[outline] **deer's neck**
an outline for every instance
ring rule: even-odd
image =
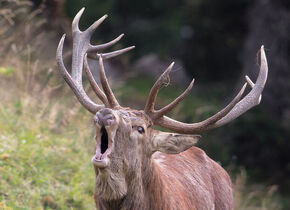
[[[165,195],[166,191],[164,189],[166,186],[165,180],[162,179],[160,169],[151,158],[146,165],[147,165],[148,168],[143,170],[143,184],[145,197],[147,198],[148,204],[149,209],[169,209],[167,203],[168,202],[170,198],[169,198]]]
[[[166,201],[164,193],[162,189],[164,189],[164,182],[160,175],[159,169],[150,158],[144,160],[140,167],[138,172],[130,175],[130,174],[126,177],[127,187],[127,192],[125,196],[120,199],[107,200],[100,198],[96,198],[96,202],[100,209],[145,209],[143,210],[152,209],[166,209],[166,204],[162,202]]]

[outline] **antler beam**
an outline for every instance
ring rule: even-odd
[[[163,84],[164,83],[164,79],[169,78],[169,74],[172,69],[174,63],[173,61],[170,65],[157,80],[151,89],[144,110],[144,112],[154,121],[169,112],[177,106],[188,94],[192,88],[193,87],[194,79],[192,80],[190,84],[187,88],[182,94],[169,104],[161,109],[156,111],[154,108],[155,103],[158,92],[160,88]]]
[[[246,76],[246,82],[235,98],[222,110],[216,114],[209,118],[201,122],[195,123],[190,124],[177,121],[166,116],[164,116],[165,112],[160,115],[156,115],[154,110],[152,107],[154,106],[155,100],[159,87],[161,86],[159,80],[168,70],[165,71],[157,81],[157,91],[155,85],[151,90],[150,95],[145,108],[145,112],[150,116],[155,124],[168,129],[179,133],[194,134],[200,133],[210,129],[219,127],[233,120],[241,115],[248,110],[255,106],[259,104],[261,99],[261,94],[265,85],[267,79],[268,69],[267,61],[266,56],[264,50],[264,46],[261,46],[260,52],[261,56],[261,62],[259,74],[257,80],[255,84]],[[244,91],[246,87],[247,83],[253,88],[243,99],[242,96]],[[165,111],[171,110],[171,108],[167,110],[165,106]],[[180,101],[178,97],[175,101]],[[153,89],[153,95],[151,93]]]
[[[94,114],[99,110],[105,106],[101,104],[97,104],[91,100],[85,92],[82,83],[82,77],[83,65],[85,65],[85,70],[91,85],[96,94],[105,105],[106,107],[110,105],[116,106],[118,103],[113,94],[110,88],[108,89],[106,84],[104,92],[102,92],[93,78],[87,63],[85,56],[88,52],[89,56],[100,58],[99,51],[110,47],[119,41],[125,34],[122,34],[113,40],[107,43],[98,45],[94,45],[90,44],[90,40],[92,35],[96,29],[105,19],[108,15],[105,15],[98,20],[93,23],[89,28],[84,31],[80,31],[79,26],[79,22],[82,15],[84,11],[83,7],[77,14],[74,19],[72,23],[73,44],[72,59],[72,65],[71,76],[68,72],[64,64],[62,55],[65,35],[61,38],[57,50],[57,54],[56,58],[61,74],[67,83],[71,88],[79,101],[87,110]],[[103,56],[106,59],[119,55],[128,51],[134,48],[134,46],[108,53],[104,53]],[[101,79],[106,81],[106,78]],[[110,95],[110,98],[105,98]],[[105,77],[105,73],[103,76]],[[108,93],[105,91],[109,91]]]

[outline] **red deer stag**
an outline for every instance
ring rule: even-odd
[[[134,48],[134,46],[112,52],[100,54],[100,51],[111,46],[120,40],[123,34],[108,43],[97,45],[90,45],[91,36],[96,28],[103,22],[107,15],[101,18],[84,31],[79,30],[79,21],[84,10],[84,8],[78,12],[72,23],[73,43],[71,75],[66,69],[63,62],[62,54],[65,35],[61,38],[57,51],[57,61],[61,74],[74,93],[81,104],[94,115],[94,124],[96,131],[96,150],[92,160],[95,171],[96,180],[95,187],[95,202],[98,209],[134,209],[139,210],[200,209],[218,209],[222,210],[233,209],[233,195],[230,177],[222,167],[206,155],[204,151],[193,146],[201,137],[199,134],[208,130],[219,127],[233,120],[254,106],[260,104],[261,94],[267,78],[267,63],[263,45],[260,50],[261,58],[261,64],[259,74],[255,84],[246,76],[246,82],[233,100],[222,110],[204,121],[190,124],[177,121],[166,116],[192,89],[194,79],[183,93],[168,105],[155,111],[155,101],[159,89],[173,67],[173,62],[157,80],[150,91],[144,110],[137,110],[120,106],[113,93],[108,83],[104,69],[103,60],[119,55]],[[82,75],[83,67],[94,91],[103,104],[97,104],[92,101],[85,92],[82,83]],[[100,71],[100,79],[103,90],[98,86],[92,75],[87,62],[87,57],[98,60]],[[151,128],[154,124],[178,133],[162,132]],[[246,96],[242,97],[247,84],[251,85],[251,90]]]

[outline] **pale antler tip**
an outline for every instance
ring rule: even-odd
[[[135,46],[131,46],[126,48],[125,47],[124,52],[125,52],[129,51],[135,48]]]
[[[89,35],[90,36],[91,36],[98,26],[104,21],[107,16],[108,15],[105,15],[96,21],[86,30]]]
[[[192,81],[191,80],[189,87],[188,85],[188,89],[192,89],[193,86],[195,81],[195,78],[193,78]]]
[[[99,26],[108,16],[109,15],[104,15],[100,18],[98,18],[100,19],[96,21],[98,24]]]
[[[261,50],[261,54],[264,53],[265,55],[264,49],[264,45],[262,45],[260,49]]]
[[[63,34],[62,38],[61,39],[62,42],[65,38],[66,36],[66,34]]]
[[[190,84],[191,85],[193,85],[195,81],[195,78],[193,78]]]
[[[136,46],[135,47],[134,45],[129,47],[126,49],[130,50],[135,48]]]
[[[84,13],[85,7],[82,7],[77,14],[77,16],[80,12],[82,15],[83,11]]]
[[[264,49],[264,45],[262,45],[261,48],[261,53],[260,51],[261,55],[260,54],[261,57],[261,65],[263,63],[267,64],[267,61]]]
[[[79,21],[85,9],[85,7],[83,7],[76,15],[73,20],[72,23],[72,30],[75,31],[79,31]]]
[[[168,75],[171,71],[175,63],[176,62],[172,62],[165,71],[162,75],[164,76]]]
[[[119,41],[125,34],[123,33],[119,35],[115,40]]]
[[[163,74],[164,76],[169,74],[171,71],[175,63],[176,62],[172,62],[168,67]]]
[[[247,82],[251,87],[252,89],[254,86],[254,84],[250,78],[246,75],[245,78]]]
[[[100,18],[104,19],[108,17],[108,15],[106,14],[104,15]]]
[[[245,83],[244,84],[242,88],[241,92],[243,95],[243,91],[244,92],[246,87],[248,83],[247,82]]]
[[[57,60],[62,59],[62,53],[64,41],[66,34],[63,34],[62,38],[61,38],[57,48]]]
[[[264,50],[264,46],[262,45],[260,53],[260,71],[262,76],[261,77],[264,80],[262,84],[263,84],[264,87],[265,84],[267,79],[268,69],[268,65],[266,55]],[[259,78],[260,78],[260,72],[257,80],[257,82]]]

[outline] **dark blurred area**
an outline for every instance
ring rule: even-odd
[[[71,21],[74,16],[82,7],[86,8],[81,20],[81,28],[86,28],[94,21],[105,14],[109,15],[108,21],[99,28],[94,37],[94,42],[106,42],[124,32],[126,36],[117,47],[120,48],[136,44],[136,49],[130,55],[130,63],[136,63],[145,56],[152,54],[161,59],[179,60],[189,78],[194,77],[203,85],[199,91],[204,87],[208,89],[222,86],[224,91],[220,94],[224,101],[232,88],[234,90],[246,74],[255,79],[258,71],[258,51],[261,45],[265,45],[269,68],[268,80],[263,93],[262,103],[229,125],[211,132],[203,138],[208,140],[199,144],[212,158],[219,161],[226,167],[245,167],[249,175],[250,180],[254,182],[262,182],[270,185],[277,184],[282,192],[289,193],[290,183],[290,100],[290,71],[289,67],[290,53],[290,2],[286,0],[271,1],[267,0],[238,0],[234,1],[200,0],[174,0],[168,1],[162,0],[132,1],[127,0],[119,1],[115,0],[97,1],[89,0],[77,1],[53,0],[41,1],[33,1],[36,8],[43,7],[48,19],[49,27],[53,28],[58,34],[69,33]],[[193,118],[189,117],[185,121],[189,121]]]

